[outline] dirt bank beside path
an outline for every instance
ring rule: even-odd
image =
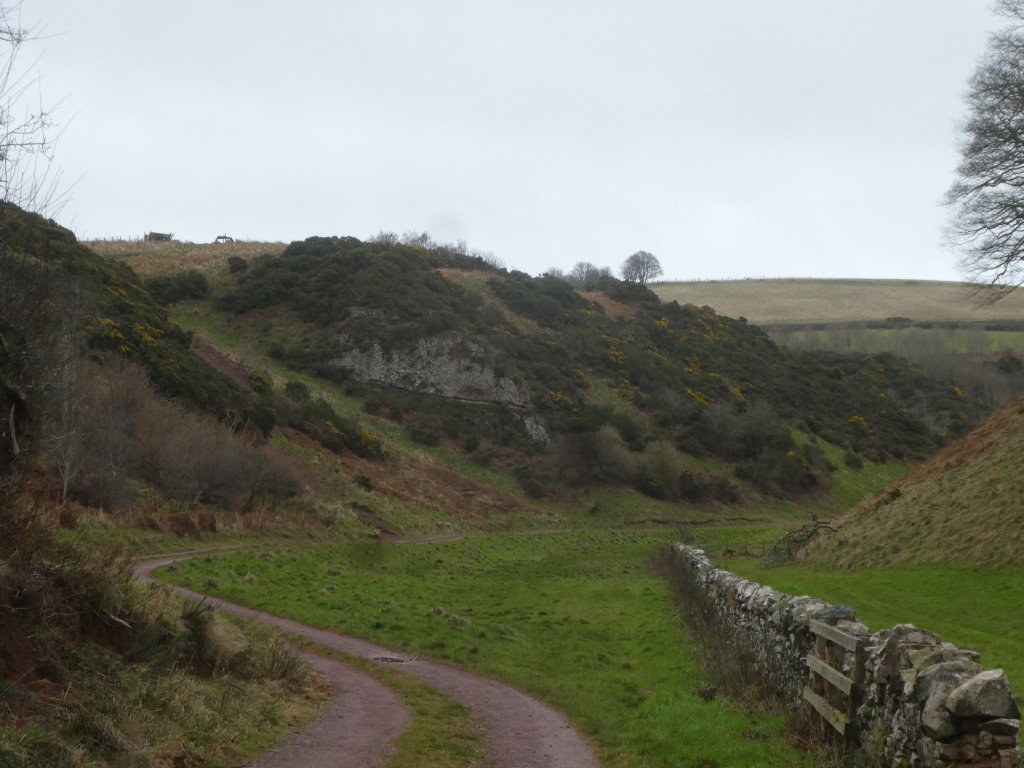
[[[536,700],[500,682],[444,664],[414,657],[356,638],[349,637],[213,598],[207,598],[208,603],[220,609],[250,618],[347,654],[383,663],[400,665],[402,670],[419,678],[470,708],[485,731],[489,751],[496,764],[508,768],[601,768],[592,749],[562,715]],[[152,570],[183,558],[179,556],[150,561],[135,566],[136,577],[149,581]],[[297,761],[292,763],[267,763],[265,768],[296,768],[327,763]],[[206,596],[178,587],[172,587],[180,594],[197,600]]]
[[[410,717],[401,700],[392,690],[369,675],[328,657],[305,651],[295,652],[334,692],[331,701],[322,713],[304,730],[276,746],[255,762],[248,764],[252,768],[371,768],[383,764],[392,741],[405,730]],[[134,570],[136,578],[146,583],[153,582],[149,572],[156,568],[182,559],[186,552],[138,564]],[[249,616],[248,609],[208,597],[207,602],[224,611]],[[180,594],[194,598],[204,597],[190,591],[174,588]]]

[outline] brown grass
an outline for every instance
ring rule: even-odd
[[[744,317],[757,324],[860,322],[905,316],[916,321],[952,321],[971,322],[997,320],[1024,320],[1024,292],[1016,292],[993,304],[983,305],[976,285],[952,282],[892,280],[794,280],[753,280],[659,283],[651,286],[663,301],[677,301],[681,304],[708,305],[725,316]]]
[[[602,292],[590,292],[580,291],[581,295],[601,306],[607,315],[615,319],[634,319],[638,313],[639,309],[637,305],[626,304],[612,299]]]
[[[838,534],[814,545],[808,553],[810,561],[856,567],[903,563],[961,562],[966,564],[995,565],[1024,562],[1024,397],[1015,400],[966,436],[916,468],[851,514]]]
[[[196,269],[210,277],[227,273],[227,257],[236,256],[249,260],[264,255],[280,255],[287,246],[283,243],[239,241],[231,243],[201,244],[174,241],[168,242],[128,240],[95,240],[83,241],[83,245],[100,254],[126,263],[143,279],[189,269]]]

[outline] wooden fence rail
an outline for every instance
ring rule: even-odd
[[[856,712],[862,697],[864,676],[864,647],[861,639],[843,632],[823,622],[813,620],[809,623],[811,631],[816,637],[814,650],[807,656],[807,665],[810,672],[808,685],[803,692],[803,697],[826,722],[831,725],[848,744],[856,737]],[[852,663],[847,664],[848,657]],[[848,667],[849,677],[845,671]]]

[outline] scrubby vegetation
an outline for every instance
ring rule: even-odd
[[[182,603],[165,590],[141,588],[132,581],[127,550],[86,543],[73,534],[83,510],[117,510],[186,536],[217,527],[209,507],[249,509],[296,493],[293,473],[256,438],[271,426],[255,395],[201,361],[190,349],[191,336],[170,322],[130,270],[80,247],[71,233],[39,217],[0,203],[0,509],[0,764],[6,767],[132,765],[233,765],[265,746],[292,723],[310,716],[317,700],[310,677],[278,637],[244,630],[214,615],[207,604]],[[137,513],[140,508],[156,509],[158,517]]]
[[[357,419],[339,415],[327,400],[320,396],[314,396],[306,385],[299,381],[288,381],[276,399],[277,411],[283,416],[285,423],[309,435],[329,449],[337,453],[347,449],[364,458],[377,458],[384,454],[380,438],[365,428]]]
[[[198,299],[206,297],[210,291],[209,281],[200,271],[194,269],[167,275],[154,277],[145,281],[145,286],[149,293],[159,302],[165,304],[172,304],[183,299]]]
[[[832,468],[813,441],[819,439],[843,448],[854,462],[926,455],[948,435],[960,433],[980,415],[983,406],[952,387],[942,386],[894,355],[803,354],[780,348],[761,330],[703,307],[664,304],[646,287],[604,276],[591,285],[597,296],[632,308],[629,317],[612,318],[595,301],[576,292],[569,282],[554,276],[534,277],[493,267],[482,260],[385,239],[369,242],[333,237],[294,243],[280,256],[258,260],[216,304],[237,316],[257,315],[270,331],[266,352],[288,364],[350,384],[375,413],[403,420],[413,441],[435,446],[442,438],[473,453],[488,442],[513,451],[505,459],[519,465],[517,475],[531,494],[542,494],[551,483],[625,482],[657,498],[738,500],[743,485],[774,496],[800,494],[824,485]],[[503,409],[401,392],[350,380],[351,370],[336,363],[343,350],[377,345],[385,356],[441,333],[459,334],[483,350],[472,360],[521,386],[552,439],[542,452],[520,418]],[[625,451],[608,471],[593,472],[594,444],[608,445],[611,433],[614,429]],[[688,457],[721,461],[732,468],[734,481],[692,470]],[[811,442],[795,440],[794,431],[812,436]]]
[[[246,271],[238,274],[238,287],[218,300],[218,307],[239,313],[281,305],[294,312],[304,322],[347,335],[363,349],[378,341],[389,347],[414,341],[422,336],[470,325],[484,330],[486,320],[480,317],[478,299],[444,278],[436,268],[462,263],[457,258],[426,255],[409,246],[365,243],[351,237],[317,237],[293,244],[279,257],[259,259]],[[296,346],[297,339],[285,340],[287,358],[310,368],[322,369],[324,361],[316,355],[316,347],[303,350]]]
[[[1014,362],[1024,353],[1024,297],[1013,293],[994,303],[989,300],[997,294],[990,289],[965,283],[906,280],[746,280],[656,284],[654,288],[663,299],[707,303],[723,314],[745,315],[769,333],[773,340],[792,349],[871,355],[888,352],[906,358],[929,376],[964,391],[968,397],[981,399],[992,408],[1004,405],[1024,388],[1024,376]]]
[[[51,363],[57,354],[67,357],[82,344],[92,349],[110,351],[142,365],[162,395],[181,399],[187,405],[222,416],[232,410],[251,416],[255,409],[252,398],[229,378],[212,368],[190,352],[191,335],[167,320],[166,311],[152,299],[137,276],[121,263],[101,257],[78,244],[71,232],[34,214],[28,214],[9,204],[0,203],[0,242],[4,243],[0,289],[3,293],[6,358],[0,362],[13,375],[24,377],[40,376],[32,368],[53,372]],[[41,381],[26,386],[39,388]]]
[[[127,554],[114,550],[97,550],[56,535],[46,509],[36,508],[24,494],[13,495],[6,484],[0,494],[0,765],[16,768],[45,765],[72,768],[107,765],[233,764],[280,733],[290,719],[312,703],[293,711],[288,710],[312,692],[308,674],[279,638],[266,634],[255,636],[213,614],[208,605],[174,600],[166,590],[142,588],[132,582]],[[224,741],[234,745],[225,752]]]

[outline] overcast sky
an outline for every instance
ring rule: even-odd
[[[29,45],[24,61],[37,57],[44,100],[61,101],[59,117],[67,124],[56,153],[66,181],[77,180],[59,220],[82,237],[138,237],[148,230],[173,232],[178,239],[207,242],[216,236],[283,241],[333,234],[367,238],[379,231],[427,230],[438,241],[462,240],[531,275],[584,260],[617,269],[626,256],[641,249],[653,252],[671,279],[771,276],[959,279],[955,256],[941,246],[942,196],[953,178],[965,87],[990,33],[1000,25],[984,0],[614,0],[174,0],[23,0],[22,23],[39,23],[47,38]]]

